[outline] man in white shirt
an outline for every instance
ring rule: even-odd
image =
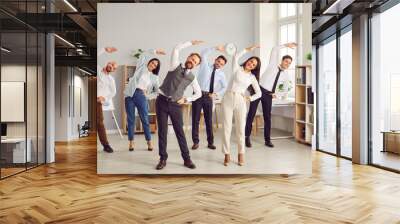
[[[252,147],[250,138],[252,127],[252,123],[257,110],[258,105],[261,100],[263,110],[264,126],[264,135],[265,145],[269,147],[275,147],[271,142],[270,136],[271,126],[271,121],[272,99],[276,97],[275,92],[278,82],[280,81],[284,83],[284,87],[287,91],[289,79],[288,75],[287,70],[290,66],[292,62],[292,57],[289,55],[284,55],[279,63],[279,50],[286,47],[294,49],[298,45],[295,43],[288,43],[286,44],[277,46],[272,49],[268,66],[261,69],[261,76],[259,82],[262,94],[262,97],[258,100],[251,102],[248,113],[246,122],[245,135],[246,136],[245,141],[246,147]]]
[[[98,66],[97,85],[97,130],[99,138],[105,152],[112,153],[113,150],[108,141],[106,131],[104,125],[103,107],[112,107],[112,98],[115,96],[116,92],[115,79],[109,74],[116,70],[117,66],[116,62],[109,62],[102,68]],[[102,49],[98,55],[98,58],[102,54],[104,50],[108,53],[114,53],[117,49],[113,47],[107,47]]]
[[[168,157],[167,150],[168,116],[170,117],[178,142],[184,162],[184,166],[194,170],[195,164],[191,161],[185,135],[183,128],[183,123],[182,104],[191,102],[201,97],[201,89],[192,71],[201,61],[201,56],[197,53],[191,53],[187,58],[185,63],[181,64],[179,60],[179,52],[184,48],[202,43],[202,41],[195,40],[176,45],[172,53],[170,68],[159,89],[159,94],[156,101],[156,110],[158,127],[159,151],[160,160],[155,169],[160,170],[166,166],[166,162]],[[184,93],[187,87],[191,86],[194,94],[190,97],[185,97]]]

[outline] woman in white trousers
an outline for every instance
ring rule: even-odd
[[[227,166],[230,161],[230,141],[232,126],[232,119],[235,119],[236,138],[238,145],[238,165],[242,166],[244,164],[245,142],[245,126],[247,111],[246,101],[253,101],[261,97],[261,91],[256,78],[259,76],[261,62],[259,58],[254,56],[247,59],[243,64],[239,65],[239,59],[246,53],[258,48],[258,46],[251,46],[246,48],[240,52],[236,52],[233,58],[233,73],[222,101],[223,127],[223,141],[222,150],[225,156],[224,165]],[[251,85],[255,91],[254,95],[248,96],[245,95],[246,89]]]

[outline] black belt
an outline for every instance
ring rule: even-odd
[[[202,92],[202,97],[207,96],[209,96],[209,92],[203,91]]]
[[[168,102],[176,102],[172,100],[172,97],[168,97],[164,95],[160,94],[158,96],[162,99]]]

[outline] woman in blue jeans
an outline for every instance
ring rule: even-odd
[[[148,109],[148,99],[155,98],[157,94],[159,84],[158,75],[160,68],[160,63],[159,59],[150,57],[155,54],[164,55],[166,54],[163,50],[148,50],[141,54],[136,65],[136,69],[134,75],[129,78],[129,82],[124,92],[125,98],[125,107],[127,116],[128,128],[129,151],[134,151],[135,114],[135,108],[136,108],[142,123],[149,151],[153,151],[151,140],[151,136],[149,124]]]

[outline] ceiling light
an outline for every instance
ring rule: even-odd
[[[64,0],[64,3],[68,5],[73,11],[78,12],[78,10],[69,2],[67,1],[69,0]]]
[[[82,72],[91,76],[92,74],[87,71],[82,69],[78,67],[78,71],[79,70]]]
[[[353,0],[337,0],[327,8],[322,14],[342,14],[344,9],[350,5],[355,1]]]
[[[68,45],[74,48],[75,48],[75,45],[74,45],[65,39],[60,36],[56,34],[54,34],[55,36],[56,37]]]
[[[4,47],[1,47],[1,51],[3,51],[7,53],[10,53],[12,51]]]

